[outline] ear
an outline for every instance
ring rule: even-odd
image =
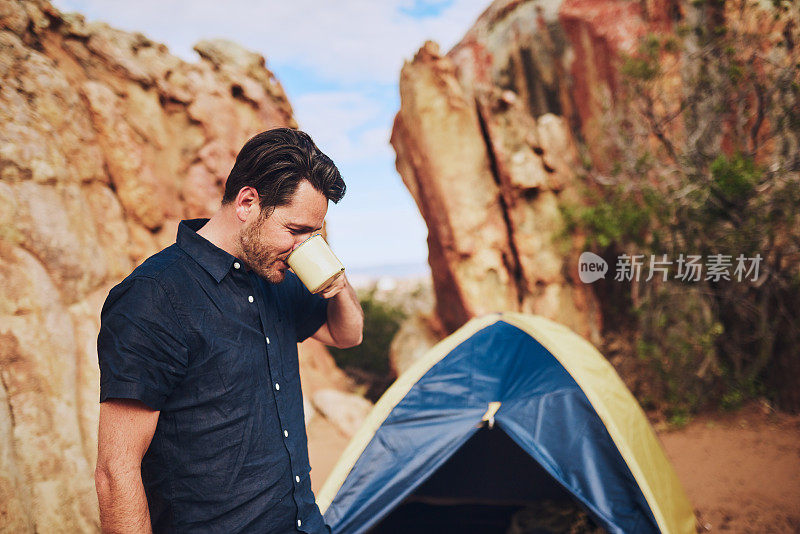
[[[241,188],[234,202],[236,215],[240,222],[244,222],[248,220],[252,212],[257,215],[260,211],[260,204],[257,192],[252,186],[246,186]]]

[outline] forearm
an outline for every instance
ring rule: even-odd
[[[355,291],[345,279],[345,287],[328,301],[327,318],[327,324],[331,337],[336,341],[336,345],[343,348],[355,346],[361,343],[363,334],[364,316],[361,306]]]
[[[152,530],[148,505],[139,469],[122,474],[112,474],[102,471],[97,471],[95,475],[95,481],[100,511],[101,529],[104,534],[119,534],[136,533],[151,534]]]

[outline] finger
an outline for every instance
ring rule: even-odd
[[[325,298],[329,298],[333,296],[346,287],[346,283],[343,275],[339,276],[329,283],[330,284],[318,293]]]
[[[323,292],[323,297],[328,298],[330,298],[334,296],[340,292],[343,288],[334,286],[331,286]]]
[[[334,284],[326,289],[320,294],[327,299],[331,298],[340,292],[344,289],[343,285],[339,286],[338,284]]]

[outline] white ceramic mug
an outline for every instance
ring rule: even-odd
[[[315,234],[302,243],[287,257],[286,262],[308,289],[312,293],[322,292],[330,286],[345,270],[344,266],[334,254],[324,239],[321,234]]]

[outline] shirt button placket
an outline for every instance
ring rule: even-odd
[[[285,422],[284,417],[284,403],[283,396],[277,394],[281,388],[279,381],[274,381],[274,396],[278,413],[278,420],[282,427]],[[296,464],[295,454],[289,444],[289,431],[287,427],[282,429],[289,458],[290,467],[294,472]],[[267,366],[273,378],[278,378],[278,372],[273,366],[274,360],[268,356],[268,361]],[[270,337],[264,331],[264,337],[268,352],[269,354],[269,346],[271,342]],[[301,482],[301,477],[297,473],[295,476],[295,482],[298,488]],[[248,301],[252,304],[255,300],[253,295],[248,295]],[[302,521],[299,517],[296,524],[299,529],[302,525]],[[262,316],[262,323],[265,331],[267,326],[263,321]],[[298,509],[301,503],[297,503]],[[297,499],[296,494],[293,498]]]

